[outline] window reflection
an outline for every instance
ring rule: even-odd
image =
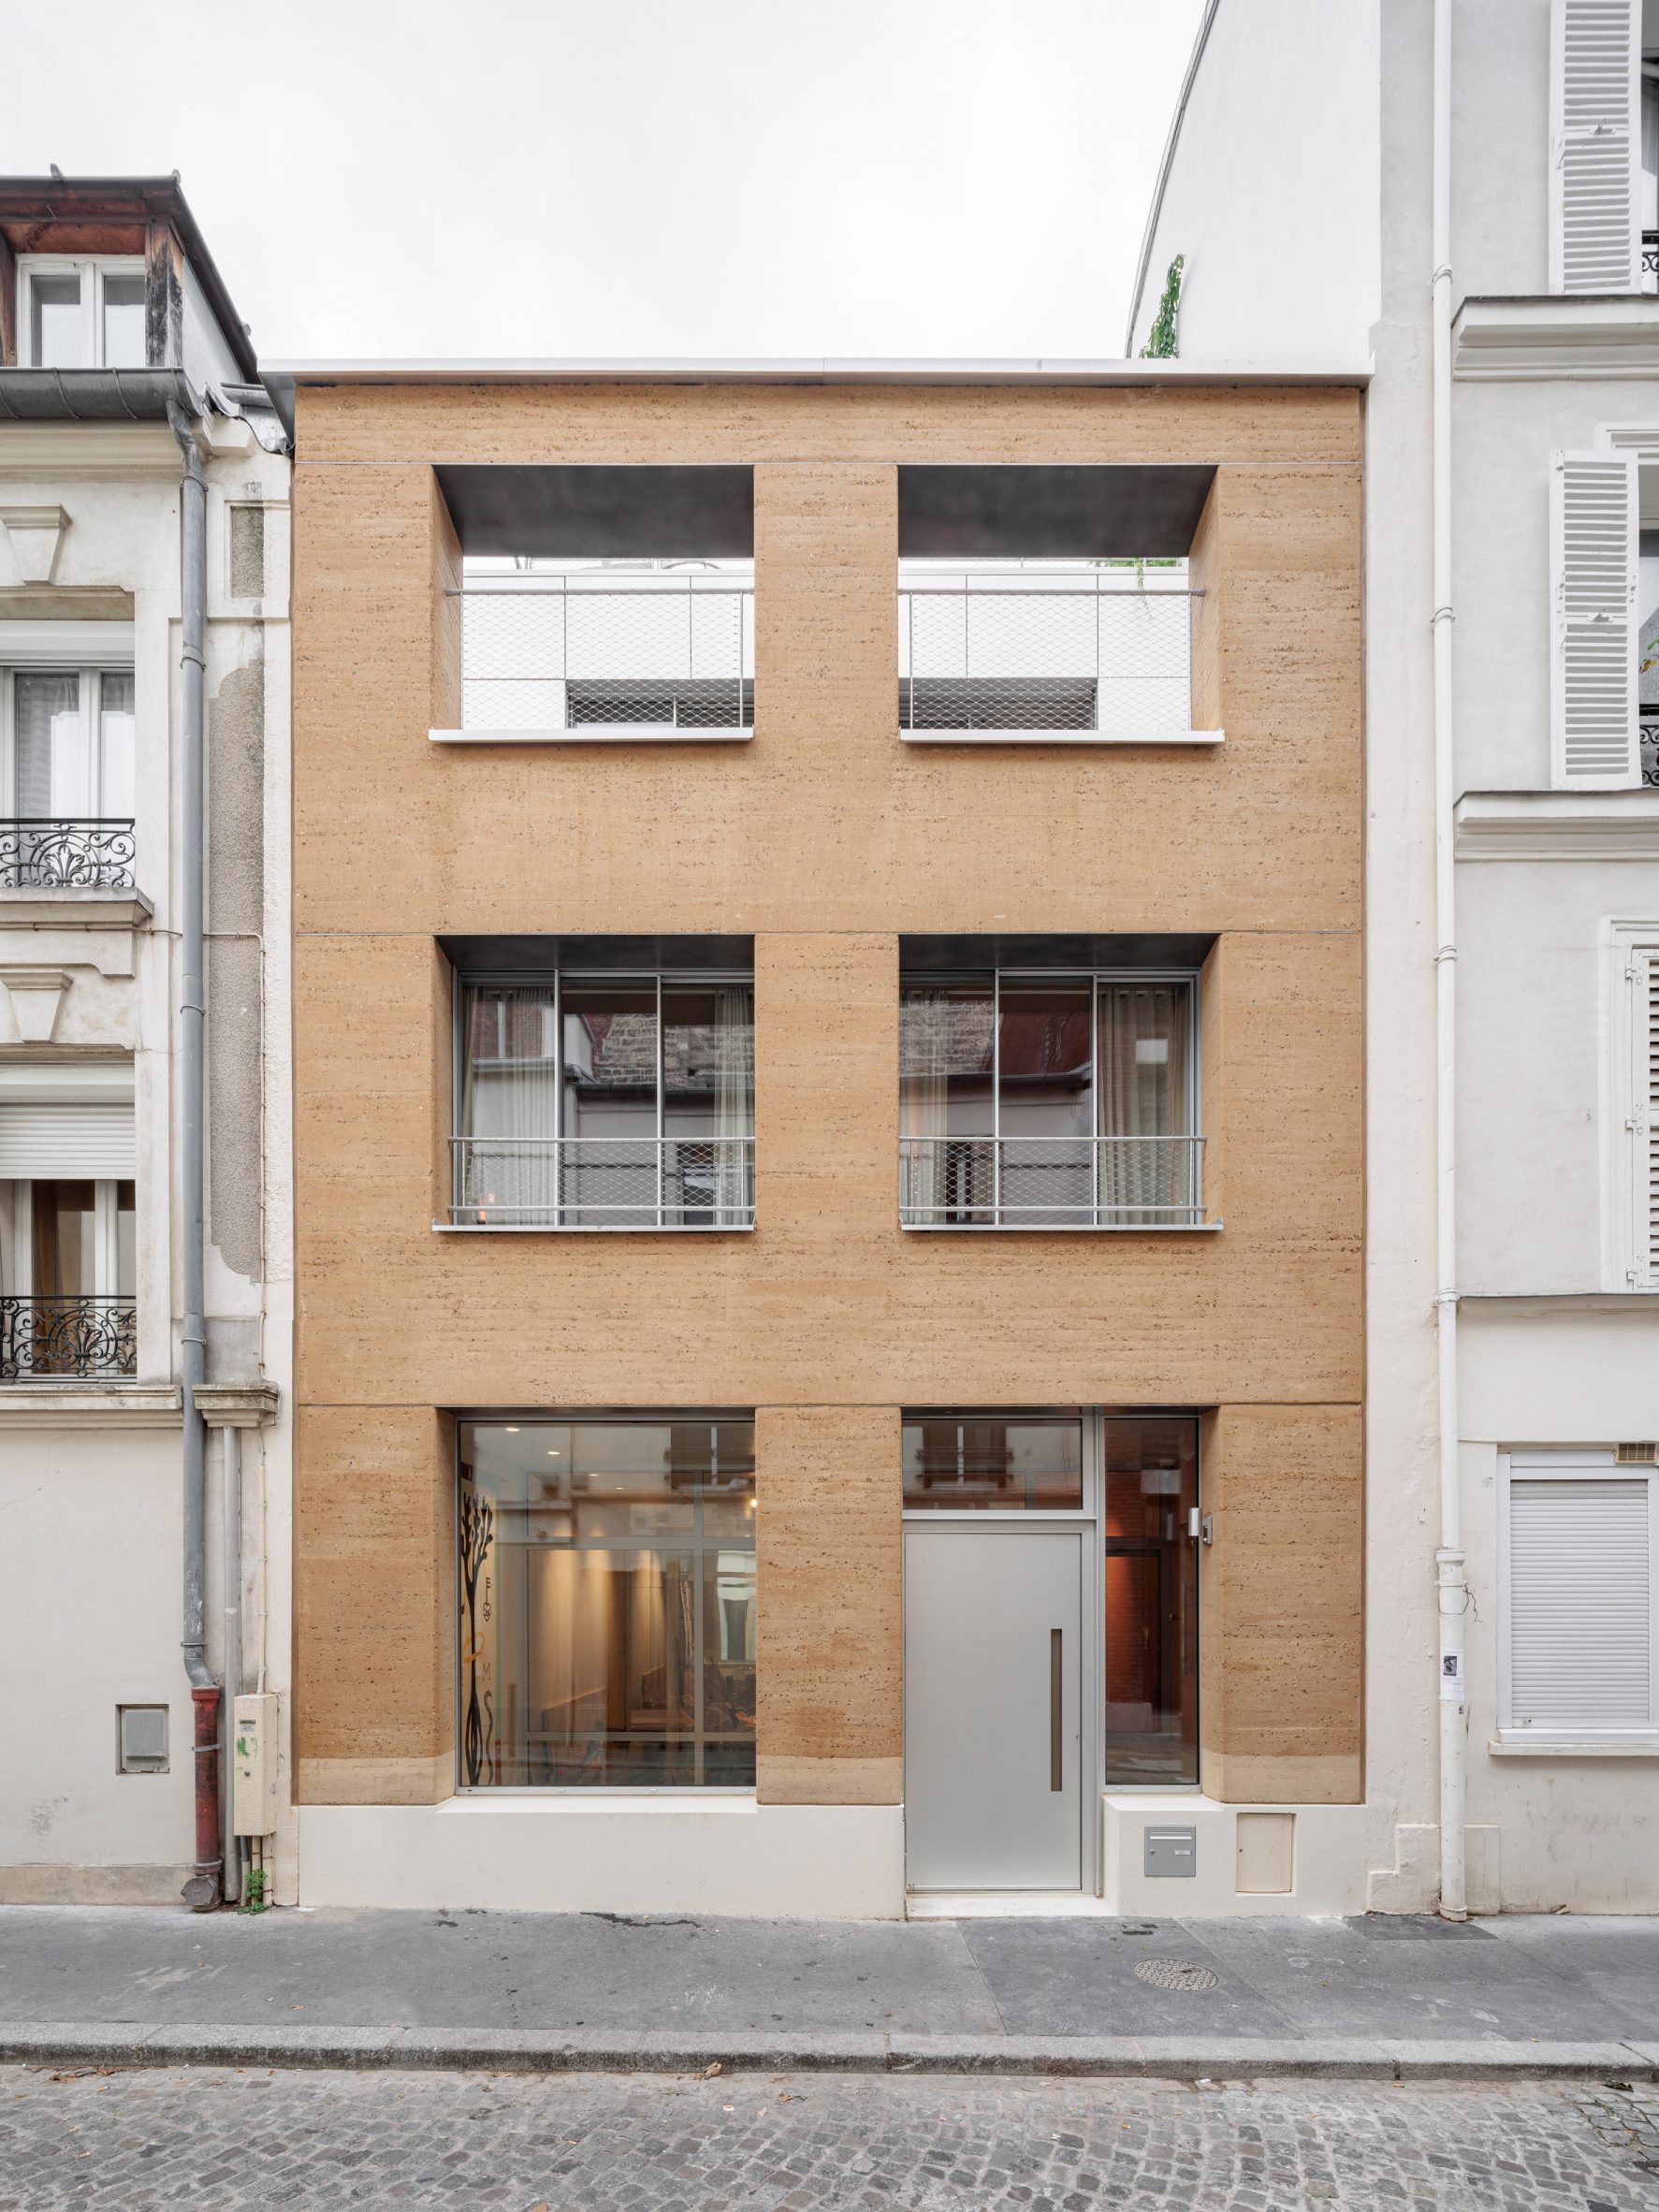
[[[1197,1782],[1198,1561],[1188,1524],[1198,1503],[1196,1420],[1185,1418],[1110,1417],[1105,1420],[1104,1594],[1106,1782],[1108,1785]]]
[[[755,1637],[753,1431],[749,1421],[465,1422],[460,1431],[460,1779],[470,1786],[751,1786],[754,1779]]]
[[[1077,1414],[1027,1419],[1000,1419],[995,1416],[916,1413],[907,1416],[903,1427],[904,1509],[1080,1510],[1082,1506],[1082,1419]]]

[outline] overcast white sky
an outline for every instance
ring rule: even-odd
[[[6,78],[30,96],[5,102],[0,167],[8,173],[165,173],[175,167],[263,359],[422,356],[1115,355],[1156,167],[1201,0],[294,0],[274,8],[161,9],[113,0],[28,9],[3,0]]]

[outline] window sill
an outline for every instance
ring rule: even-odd
[[[1215,748],[1224,743],[1224,734],[1221,730],[1177,733],[1103,732],[1096,730],[995,729],[959,728],[920,729],[900,727],[900,743],[914,745],[1055,746],[1124,749],[1179,747]]]
[[[754,1222],[728,1225],[618,1224],[581,1225],[464,1223],[433,1220],[431,1227],[437,1233],[476,1236],[533,1235],[565,1237],[575,1235],[649,1235],[679,1237],[747,1235],[754,1233]]]
[[[134,887],[70,886],[0,887],[0,927],[11,924],[33,927],[52,926],[79,928],[111,927],[134,929],[147,925],[153,916],[153,902]]]
[[[900,1228],[907,1234],[955,1234],[986,1235],[1017,1234],[1063,1235],[1091,1234],[1157,1236],[1218,1233],[1226,1228],[1223,1220],[1194,1223],[1142,1224],[1081,1223],[923,1223],[901,1221]]]
[[[0,1430],[26,1428],[176,1428],[182,1426],[182,1392],[179,1385],[127,1382],[96,1383],[86,1379],[60,1381],[43,1380],[0,1384]]]
[[[752,724],[701,729],[675,727],[653,723],[616,723],[572,728],[559,727],[500,730],[485,729],[429,729],[429,739],[435,744],[467,746],[541,744],[567,745],[749,743],[755,735]]]
[[[1498,1758],[1563,1759],[1596,1758],[1659,1759],[1659,1734],[1619,1739],[1578,1738],[1545,1740],[1501,1739],[1488,1742],[1488,1755]]]

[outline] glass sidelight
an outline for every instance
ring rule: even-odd
[[[1198,1780],[1198,1550],[1191,1529],[1198,1508],[1197,1420],[1188,1417],[1105,1417],[1102,1491],[1105,1782],[1108,1787],[1141,1784],[1195,1784]]]
[[[459,1430],[458,1581],[460,1783],[473,1787],[752,1787],[754,1779],[755,1666],[755,1496],[752,1421],[705,1418],[463,1421]]]

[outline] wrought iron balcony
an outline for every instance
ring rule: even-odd
[[[753,1138],[571,1138],[535,1139],[457,1137],[453,1139],[452,1226],[486,1229],[707,1230],[752,1229],[755,1217]]]
[[[1071,735],[1167,743],[1216,735],[1191,731],[1191,639],[1194,603],[1202,593],[1161,587],[1141,589],[1087,577],[1058,587],[911,588],[899,592],[899,717],[901,733],[912,742],[989,737],[1004,741]]]
[[[1642,290],[1647,291],[1659,290],[1659,230],[1643,229],[1642,235]]]
[[[1202,1137],[1160,1135],[1052,1138],[928,1137],[900,1139],[900,1216],[903,1227],[919,1229],[1190,1229],[1205,1227],[1202,1192]]]
[[[137,1336],[136,1302],[131,1294],[0,1296],[0,1381],[40,1379],[104,1379],[136,1373]]]
[[[1639,710],[1639,751],[1642,786],[1649,789],[1659,789],[1659,706],[1650,708],[1645,706]]]
[[[135,825],[133,819],[110,818],[0,818],[0,889],[130,889],[134,887]]]
[[[594,738],[747,738],[753,727],[753,589],[687,577],[620,588],[578,580],[472,585],[452,595],[461,603],[461,735],[577,735]]]

